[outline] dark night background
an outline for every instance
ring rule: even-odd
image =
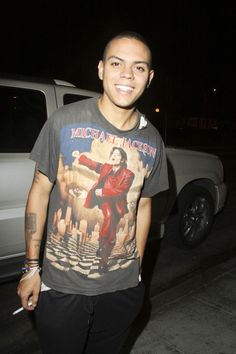
[[[108,39],[119,31],[134,30],[144,35],[150,43],[153,52],[156,75],[151,87],[148,89],[140,103],[140,107],[167,137],[167,143],[186,146],[226,146],[235,149],[236,117],[235,95],[236,91],[236,56],[235,52],[236,34],[236,6],[225,1],[218,5],[214,2],[168,1],[156,1],[154,6],[151,1],[139,2],[128,1],[124,2],[96,1],[87,0],[74,2],[68,1],[64,3],[39,1],[10,3],[5,10],[1,12],[1,31],[0,72],[4,72],[66,80],[82,88],[101,91],[102,87],[97,75],[97,64],[102,54],[103,48]],[[160,109],[160,113],[155,113],[156,106]],[[168,128],[164,133],[164,126]]]

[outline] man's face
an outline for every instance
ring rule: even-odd
[[[117,149],[115,149],[111,155],[110,157],[110,161],[113,166],[120,166],[123,161],[122,156],[119,150]]]
[[[98,68],[99,70],[99,78],[103,80],[104,96],[108,102],[109,102],[120,108],[129,108],[133,107],[146,88],[150,83],[153,77],[153,72],[150,68],[150,53],[148,48],[141,42],[132,38],[122,38],[113,40],[108,47],[105,59],[99,62]]]

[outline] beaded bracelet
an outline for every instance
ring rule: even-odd
[[[39,262],[39,259],[37,259],[25,258],[25,261],[30,262]]]
[[[21,270],[23,274],[28,272],[36,268],[36,269],[39,268],[39,265],[35,266],[37,265],[33,266],[34,267],[30,266],[26,266],[21,268]]]

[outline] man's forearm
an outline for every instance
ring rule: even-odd
[[[25,215],[25,231],[26,253],[26,257],[32,259],[37,259],[39,258],[41,242],[42,241],[46,218],[47,216],[47,210],[49,198],[50,193],[52,185],[49,181],[48,178],[36,170],[33,183],[30,191],[27,203]]]
[[[39,258],[40,248],[44,230],[46,218],[46,213],[48,201],[37,200],[41,198],[39,198],[32,196],[30,197],[34,199],[34,202],[30,202],[30,206],[28,205],[26,209],[25,218],[25,231],[26,253],[27,258],[35,259]]]

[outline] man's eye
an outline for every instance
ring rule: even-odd
[[[112,61],[111,66],[116,67],[120,66],[120,63],[118,62],[113,62]]]
[[[141,66],[136,66],[136,70],[140,72],[145,72],[145,68]]]

